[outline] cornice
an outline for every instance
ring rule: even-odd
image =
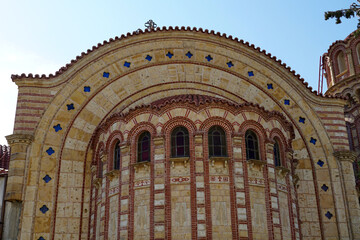
[[[10,146],[14,144],[22,143],[29,144],[33,141],[34,138],[33,135],[25,134],[14,134],[6,136],[7,141]]]
[[[83,52],[73,60],[69,63],[62,67],[57,71],[53,74],[48,75],[42,74],[43,75],[35,74],[35,75],[31,73],[26,75],[25,73],[19,74],[21,75],[13,74],[11,77],[13,81],[36,80],[43,80],[56,78],[66,72],[71,68],[79,61],[89,55],[93,52],[115,42],[124,41],[131,38],[139,35],[150,34],[154,34],[158,32],[162,33],[167,32],[199,33],[211,35],[220,38],[219,40],[229,40],[240,45],[240,46],[244,46],[251,50],[256,51],[270,60],[291,74],[299,81],[312,93],[317,96],[320,96],[324,98],[342,98],[335,96],[330,96],[319,94],[310,87],[306,81],[298,74],[288,66],[275,56],[273,56],[265,51],[254,45],[237,38],[234,38],[230,35],[228,36],[225,34],[211,30],[199,28],[181,27],[173,27],[165,27],[153,29],[149,30],[150,29],[135,31],[132,33],[128,33],[119,37],[111,38],[107,41],[98,44],[87,50],[87,52]]]

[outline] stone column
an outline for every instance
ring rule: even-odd
[[[248,232],[249,227],[248,226],[247,215],[250,215],[246,208],[246,194],[244,182],[244,172],[242,158],[242,148],[241,150],[242,142],[242,137],[234,135],[232,140],[233,146],[233,155],[234,181],[236,196],[236,209],[238,224],[238,231],[239,237],[245,238],[249,237]],[[247,198],[250,199],[249,195]]]
[[[347,49],[346,52],[348,61],[349,73],[350,76],[354,75],[355,73],[354,65],[352,55],[351,49]]]
[[[154,171],[155,169],[154,178],[154,204],[153,208],[154,214],[154,229],[150,231],[154,231],[154,239],[163,239],[166,237],[165,226],[165,204],[166,200],[165,193],[165,140],[163,136],[158,136],[154,138],[154,143],[155,147],[154,152]]]
[[[282,232],[280,218],[279,201],[279,197],[277,189],[276,180],[276,176],[274,158],[274,141],[268,138],[265,144],[266,150],[266,158],[268,174],[268,179],[265,178],[265,182],[268,182],[269,193],[264,192],[269,197],[271,215],[269,220],[268,216],[268,221],[269,239],[272,235],[276,239],[282,239]],[[266,184],[265,185],[267,188]]]
[[[335,77],[334,70],[332,64],[333,64],[329,57],[326,58],[328,67],[329,67],[331,79],[331,85],[330,87],[334,85],[336,80]]]
[[[342,182],[342,186],[344,193],[346,201],[348,224],[348,228],[352,231],[350,231],[352,236],[351,239],[360,239],[360,210],[355,184],[355,179],[353,167],[353,163],[356,159],[357,153],[350,151],[339,151],[334,153],[334,155],[337,159],[339,163],[339,171],[341,175]]]
[[[125,144],[120,146],[121,157],[122,165],[122,169],[120,169],[121,173],[120,174],[121,179],[120,182],[120,207],[119,212],[120,216],[119,223],[120,223],[119,230],[120,239],[126,239],[128,238],[129,214],[129,180],[130,158],[130,146],[127,144]]]
[[[27,154],[28,148],[33,139],[33,135],[19,134],[12,134],[14,135],[5,136],[11,148],[11,156],[9,166],[8,179],[5,196],[5,207],[4,226],[3,239],[17,239],[20,222],[22,203],[24,180],[26,174],[25,171],[27,168]]]

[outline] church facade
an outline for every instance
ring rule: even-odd
[[[104,42],[78,57],[53,75],[12,75],[19,89],[14,134],[7,137],[12,153],[7,181],[4,239],[232,239],[360,239],[360,210],[352,164],[358,155],[349,146],[344,110],[347,100],[341,97],[323,96],[312,91],[300,76],[276,58],[246,42],[206,30],[172,27],[141,31]]]

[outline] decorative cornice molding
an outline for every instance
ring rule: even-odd
[[[347,161],[354,162],[356,159],[358,154],[356,152],[352,151],[342,150],[344,151],[338,151],[333,153],[333,154],[337,159],[339,161]]]
[[[14,144],[30,144],[33,140],[34,139],[33,135],[25,134],[14,134],[6,136],[7,141],[10,146]]]

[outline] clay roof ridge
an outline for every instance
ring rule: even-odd
[[[222,34],[213,30],[206,29],[193,27],[194,28],[181,26],[183,27],[174,26],[176,27],[168,26],[170,27],[163,26],[161,29],[160,27],[153,29],[149,30],[149,29],[135,31],[132,33],[128,32],[125,36],[123,33],[120,37],[110,38],[108,41],[104,40],[103,43],[98,43],[95,47],[95,45],[85,53],[83,52],[73,60],[69,63],[62,67],[54,74],[50,74],[47,76],[44,74],[41,75],[37,74],[34,75],[31,73],[27,75],[24,73],[20,74],[22,75],[12,74],[11,77],[13,81],[17,79],[23,78],[38,79],[48,79],[56,77],[60,75],[66,71],[70,67],[85,56],[89,54],[95,50],[112,42],[119,41],[135,35],[145,34],[148,33],[160,31],[186,31],[199,32],[221,37],[237,42],[255,50],[263,54],[279,64],[281,66],[288,70],[291,73],[308,89],[313,93],[318,96],[329,98],[340,98],[338,97],[319,94],[311,89],[313,88],[307,85],[309,84],[298,74],[288,66],[275,56],[272,56],[271,53],[267,53],[264,49],[262,51],[260,47],[255,47],[255,45],[245,41],[236,37],[235,38],[231,35]]]

